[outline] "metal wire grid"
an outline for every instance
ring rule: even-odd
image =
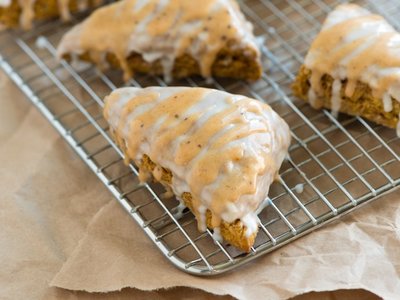
[[[400,149],[397,136],[394,131],[370,123],[360,118],[341,116],[337,120],[327,111],[315,111],[291,95],[290,86],[312,39],[316,35],[325,16],[339,2],[318,0],[286,1],[251,0],[241,2],[242,9],[255,26],[255,34],[265,38],[263,47],[265,72],[261,80],[255,83],[217,79],[210,83],[196,77],[174,82],[171,85],[205,86],[242,94],[265,101],[275,109],[291,126],[293,140],[289,157],[281,169],[281,180],[271,186],[269,205],[260,214],[260,231],[254,246],[249,254],[242,253],[230,246],[213,240],[211,231],[199,233],[193,216],[188,210],[179,215],[176,200],[161,199],[162,189],[157,184],[139,185],[135,166],[124,166],[122,153],[110,138],[107,124],[102,116],[102,100],[112,89],[123,85],[120,72],[110,71],[106,75],[87,65],[72,66],[64,62],[56,62],[54,46],[68,27],[55,22],[41,25],[33,32],[21,34],[3,33],[0,37],[0,65],[93,171],[172,263],[184,271],[199,275],[210,275],[222,273],[271,251],[313,230],[396,187],[400,181],[399,155]],[[393,1],[379,1],[379,6],[372,1],[355,1],[384,15],[397,29],[399,25],[394,16],[400,12],[400,5]],[[166,85],[161,78],[150,76],[139,76],[128,83],[135,86]],[[298,183],[304,187],[301,193]]]

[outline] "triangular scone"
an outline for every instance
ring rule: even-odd
[[[122,68],[126,80],[133,76],[135,72],[158,74],[163,74],[167,80],[174,77],[184,77],[192,75],[201,75],[205,77],[217,76],[250,79],[258,79],[261,75],[260,53],[252,32],[252,25],[246,21],[237,4],[234,0],[204,0],[200,1],[174,0],[161,1],[157,0],[123,0],[99,9],[83,22],[75,27],[64,36],[58,48],[58,53],[60,57],[78,56],[82,59],[91,61],[102,67],[112,66]]]
[[[71,13],[84,10],[90,7],[98,6],[105,1],[103,0],[0,0],[0,27],[4,28],[15,27],[20,27],[26,30],[31,28],[34,20],[44,20],[60,16],[65,21],[69,21]]]
[[[293,86],[294,93],[310,103],[313,107],[318,108],[324,107],[332,109],[334,113],[341,112],[362,117],[383,125],[394,128],[398,125],[400,106],[400,35],[384,18],[354,4],[344,4],[339,6],[329,14],[320,32],[312,44]]]
[[[182,205],[189,207],[196,217],[199,230],[213,229],[216,238],[222,237],[227,242],[246,252],[253,246],[258,229],[257,211],[267,196],[270,185],[277,176],[281,164],[287,153],[290,142],[290,134],[288,126],[267,104],[242,96],[211,89],[182,87],[166,87],[134,88],[130,87],[116,90],[105,99],[104,115],[110,125],[112,135],[125,154],[127,161],[132,161],[139,167],[141,180],[147,180],[150,176],[159,181],[180,200]]]

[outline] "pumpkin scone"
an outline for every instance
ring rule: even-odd
[[[279,169],[287,153],[290,142],[290,132],[287,124],[267,104],[242,96],[211,89],[183,87],[151,87],[142,89],[130,87],[115,90],[105,100],[104,116],[109,123],[113,138],[125,154],[126,160],[139,167],[140,180],[144,181],[153,178],[163,184],[180,202],[191,210],[195,216],[200,231],[205,231],[207,227],[213,230],[215,239],[220,238],[245,252],[249,252],[254,243],[258,230],[258,212],[267,197],[271,183],[277,178]]]
[[[159,1],[155,0],[144,1],[134,0],[123,0],[98,9],[87,19],[76,26],[63,37],[58,48],[58,54],[60,58],[72,59],[77,57],[84,60],[93,62],[102,68],[113,67],[122,69],[124,73],[124,79],[128,80],[136,73],[149,73],[163,76],[168,80],[174,77],[179,78],[195,75],[200,75],[206,78],[214,76],[254,80],[260,78],[262,70],[260,59],[260,52],[257,46],[256,40],[252,32],[252,25],[246,20],[235,0],[203,0],[200,5],[198,1],[176,0]]]
[[[329,14],[320,32],[312,44],[303,64],[293,85],[293,90],[295,95],[309,102],[311,106],[318,109],[323,107],[331,109],[334,113],[341,112],[356,116],[360,116],[374,122],[388,127],[396,128],[400,134],[399,120],[400,106],[400,35],[384,18],[354,4],[342,4]]]

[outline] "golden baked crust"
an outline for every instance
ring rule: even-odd
[[[60,15],[58,4],[58,0],[36,0],[34,4],[34,11],[35,15],[34,20],[44,20],[59,17]],[[20,17],[22,10],[17,0],[13,0],[10,6],[6,7],[0,7],[0,24],[8,28],[12,28],[19,27],[20,23]],[[69,8],[72,13],[78,11],[78,2],[81,0],[69,0]],[[89,1],[89,6],[93,6],[95,1],[95,0]]]
[[[341,100],[340,112],[355,116],[360,116],[365,118],[378,124],[386,126],[391,128],[395,128],[399,120],[400,103],[392,99],[392,105],[393,109],[389,112],[384,111],[382,99],[377,98],[373,96],[371,89],[368,85],[361,82],[357,82],[355,91],[351,97],[347,97],[344,92],[347,85],[347,81],[343,81],[341,89]],[[312,71],[308,69],[303,65],[300,69],[296,79],[292,86],[292,88],[294,95],[308,102],[308,92],[310,88],[310,79]],[[323,92],[323,95],[319,103],[322,107],[330,109],[331,107],[331,96],[333,79],[330,75],[326,74],[321,77],[321,84]]]
[[[224,77],[251,80],[256,80],[260,78],[262,73],[261,64],[254,49],[233,49],[234,41],[230,41],[228,45],[220,50],[212,66],[212,75],[218,77]],[[152,63],[146,62],[139,53],[131,53],[127,59],[130,70],[133,74],[138,73],[158,75],[163,75],[163,68],[159,60]],[[189,55],[185,55],[178,57],[175,61],[172,73],[174,78],[182,78],[195,75],[200,75],[200,69],[197,61]],[[112,68],[120,68],[119,62],[114,54],[108,53],[105,59]],[[94,63],[96,62],[88,52],[80,56],[80,59]],[[70,55],[65,55],[64,58],[68,60]]]
[[[249,252],[255,241],[256,236],[258,232],[256,232],[249,236],[246,236],[246,228],[239,219],[234,222],[228,223],[222,220],[220,227],[220,232],[223,239],[227,242],[245,252]],[[142,159],[142,164],[138,167],[147,171],[153,171],[157,165],[145,154]],[[167,169],[161,167],[162,173],[160,182],[165,186],[170,186],[172,182],[172,173]],[[192,200],[192,194],[186,192],[181,195],[181,197],[183,200],[186,207],[193,211]],[[211,212],[207,209],[206,216],[206,224],[208,228],[212,229],[212,217]]]

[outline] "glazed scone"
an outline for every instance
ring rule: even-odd
[[[267,197],[270,185],[277,176],[281,164],[287,153],[290,142],[290,133],[287,125],[267,104],[242,96],[211,89],[182,87],[151,87],[142,89],[130,87],[115,90],[105,100],[104,115],[110,126],[112,136],[123,151],[128,162],[133,162],[139,167],[140,179],[144,182],[151,177],[160,182],[186,206],[192,211],[197,220],[199,230],[204,231],[208,227],[227,242],[248,253],[253,245],[258,229],[257,210]]]
[[[200,75],[207,78],[213,76],[228,77],[257,80],[261,75],[260,53],[254,36],[252,32],[252,25],[246,20],[235,0],[205,0],[200,2],[183,0],[168,0],[164,1],[154,0],[145,1],[141,0],[122,0],[99,9],[83,22],[75,27],[64,36],[58,47],[58,54],[60,58],[71,58],[78,57],[84,60],[92,61],[102,68],[110,66],[123,69],[125,81],[131,78],[136,72],[163,75],[168,80],[174,77],[184,77],[192,75]]]
[[[0,27],[5,28],[9,28],[20,27],[26,30],[31,29],[34,20],[44,20],[56,17],[61,17],[63,20],[68,21],[71,13],[84,10],[90,7],[98,6],[104,2],[103,0],[0,0]]]
[[[384,18],[354,4],[342,4],[329,14],[320,32],[312,44],[293,86],[294,94],[307,101],[315,108],[325,107],[331,109],[334,113],[341,112],[357,116],[361,116],[367,119],[386,126],[399,129],[400,95],[400,35]]]

